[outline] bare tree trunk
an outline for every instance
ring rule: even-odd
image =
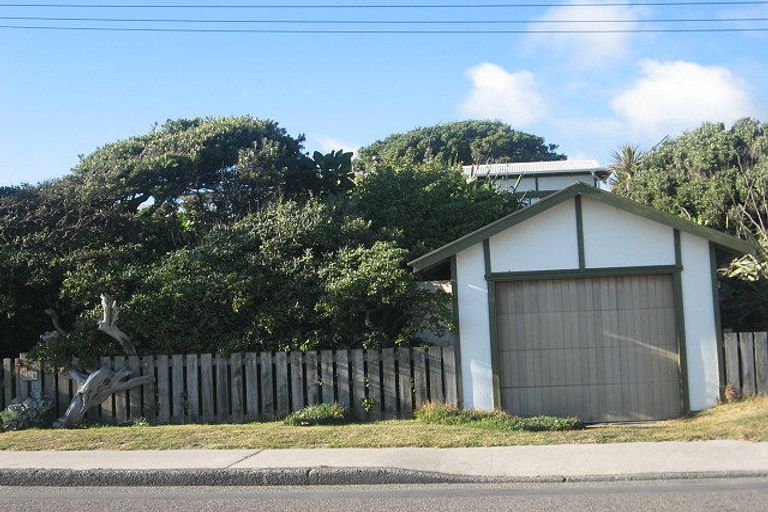
[[[90,408],[97,407],[113,394],[153,382],[154,378],[150,376],[133,376],[133,371],[127,368],[113,370],[104,366],[89,373],[85,373],[70,365],[66,370],[69,377],[77,383],[77,390],[66,412],[53,426],[60,427],[70,427],[80,424]],[[102,293],[101,300],[103,311],[103,318],[98,324],[98,329],[104,332],[116,340],[127,355],[136,355],[136,350],[129,336],[117,327],[118,311],[116,302],[108,295]],[[60,327],[55,310],[46,311],[52,319],[56,330],[42,335],[41,339],[54,340],[67,333]]]

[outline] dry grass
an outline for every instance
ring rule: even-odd
[[[577,431],[553,432],[501,432],[465,425],[450,426],[420,423],[414,420],[399,420],[337,426],[291,427],[278,422],[240,425],[207,425],[96,427],[74,430],[34,430],[0,433],[0,449],[8,450],[167,449],[188,449],[193,448],[226,449],[353,447],[462,447],[553,444],[566,443],[606,443],[610,442],[733,439],[768,442],[768,397],[757,397],[718,406],[689,418],[636,425],[604,425]]]

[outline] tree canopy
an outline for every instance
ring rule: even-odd
[[[727,273],[733,277],[748,277],[748,279],[725,279],[721,291],[723,298],[723,321],[725,326],[736,329],[766,329],[768,316],[768,284],[765,273],[768,242],[766,238],[768,222],[768,125],[749,118],[739,120],[730,127],[720,123],[706,123],[677,137],[666,140],[656,148],[630,162],[622,162],[612,167],[616,175],[615,192],[665,211],[679,215],[701,224],[752,240],[764,250],[759,261],[742,261]]]
[[[515,130],[509,125],[499,121],[470,120],[440,124],[435,126],[417,128],[404,133],[393,134],[366,147],[359,149],[358,160],[360,168],[369,168],[376,163],[392,165],[413,165],[433,161],[441,165],[468,165],[494,163],[563,160],[566,156],[556,152],[558,146],[554,144],[547,144],[542,137]]]
[[[355,176],[350,152],[305,153],[302,136],[294,137],[273,121],[238,117],[169,121],[145,134],[108,144],[81,159],[69,175],[46,183],[0,188],[0,352],[11,355],[34,347],[36,356],[54,365],[73,355],[84,358],[102,353],[120,353],[115,341],[93,327],[99,314],[99,294],[110,294],[119,305],[121,326],[132,336],[140,353],[297,349],[415,344],[422,328],[440,330],[449,327],[444,295],[423,289],[407,267],[407,261],[511,211],[519,205],[509,194],[463,180],[459,168],[432,160],[427,164],[401,161]],[[51,328],[45,309],[55,309],[67,333],[50,343],[38,342],[39,334]]]

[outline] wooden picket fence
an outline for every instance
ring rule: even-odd
[[[754,333],[724,333],[724,350],[726,381],[740,396],[748,396],[759,394],[768,395],[768,332],[756,332]]]
[[[152,423],[237,423],[246,421],[279,419],[305,406],[336,402],[352,410],[357,417],[370,420],[411,417],[414,409],[429,401],[457,404],[456,364],[453,346],[422,348],[390,348],[379,350],[339,350],[335,351],[236,353],[223,357],[208,354],[164,355],[102,358],[102,365],[115,369],[127,367],[142,375],[151,375],[156,379],[153,383],[114,395],[89,414],[90,420],[108,422],[128,422],[144,419]],[[15,397],[43,396],[54,402],[59,415],[64,414],[74,392],[73,383],[66,375],[47,373],[23,357],[15,359],[3,359],[0,404],[3,408]]]

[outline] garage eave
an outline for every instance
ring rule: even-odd
[[[744,240],[692,222],[677,216],[659,211],[646,205],[613,194],[582,183],[575,183],[531,205],[521,209],[422,256],[413,260],[409,264],[415,272],[426,270],[449,258],[455,254],[487,239],[494,235],[541,213],[563,202],[578,196],[583,196],[600,201],[606,204],[708,240],[725,249],[744,254],[755,254],[757,249],[754,245]]]

